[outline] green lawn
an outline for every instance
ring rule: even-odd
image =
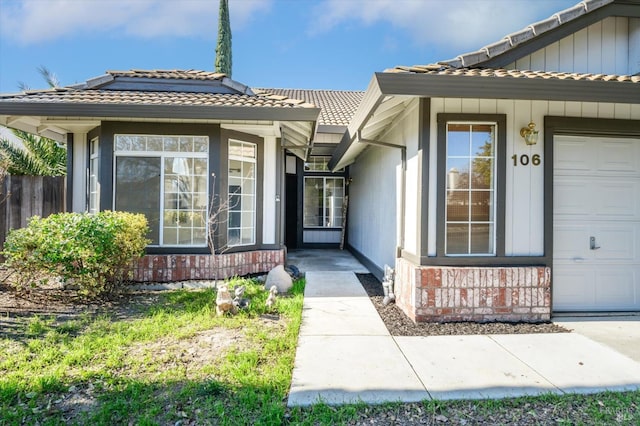
[[[247,285],[245,296],[252,300],[249,311],[230,317],[215,316],[215,291],[179,291],[163,293],[158,302],[134,315],[116,318],[111,315],[86,316],[58,323],[52,317],[34,316],[22,322],[20,330],[11,330],[11,338],[0,330],[0,424],[59,424],[68,423],[91,424],[174,424],[179,420],[201,424],[281,424],[285,410],[283,401],[288,391],[302,309],[303,281],[297,282],[291,296],[278,298],[275,312],[265,312],[266,293],[259,284],[248,280],[237,280],[230,285]]]
[[[157,300],[149,306],[97,315],[84,314],[63,322],[45,315],[20,318],[11,329],[0,329],[0,425],[47,424],[135,425],[216,424],[224,425],[335,424],[363,424],[374,418],[381,424],[392,424],[408,419],[421,419],[431,424],[557,424],[640,424],[640,392],[538,397],[496,401],[423,402],[419,404],[353,405],[335,408],[324,405],[288,410],[286,405],[302,311],[304,282],[297,282],[291,296],[279,298],[274,310],[267,312],[264,303],[267,295],[260,284],[247,280],[234,280],[229,286],[245,285],[252,302],[249,310],[232,317],[216,317],[215,312],[215,294],[213,290],[167,292],[157,295]]]

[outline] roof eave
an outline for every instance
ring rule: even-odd
[[[228,106],[160,105],[93,104],[48,103],[6,102],[0,101],[0,114],[11,115],[38,116],[54,116],[61,117],[65,116],[84,117],[129,117],[136,118],[185,119],[262,120],[297,121],[308,121],[317,122],[320,111],[320,108],[287,108],[265,107]]]
[[[640,84],[631,82],[576,80],[552,78],[523,78],[499,77],[443,75],[408,73],[375,73],[381,93],[385,95],[398,95],[428,97],[476,98],[487,99],[514,99],[621,103],[637,104],[640,97]]]
[[[412,73],[375,73],[362,102],[329,163],[329,169],[335,170],[350,164],[358,154],[357,152],[354,156],[357,132],[362,129],[386,96],[399,96],[495,99],[517,99],[559,101],[599,102],[636,104],[640,103],[640,83],[603,81],[592,81],[563,79],[525,78],[444,75]]]
[[[345,125],[322,124],[318,124],[317,128],[317,132],[319,133],[336,134],[343,134],[347,130],[347,126]]]
[[[328,168],[333,171],[344,168],[350,163],[345,160],[345,156],[353,147],[356,142],[356,137],[358,133],[362,128],[382,101],[384,97],[380,89],[378,82],[377,75],[374,74],[367,89],[364,94],[362,99],[340,142],[336,148],[328,164]]]

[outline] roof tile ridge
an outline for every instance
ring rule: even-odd
[[[528,25],[522,29],[506,35],[501,39],[486,45],[477,50],[464,53],[443,62],[456,67],[461,67],[472,66],[492,58],[513,48],[526,41],[527,41],[576,18],[606,5],[615,0],[583,0],[575,5],[556,13],[550,17]]]
[[[278,101],[295,106],[307,108],[317,108],[317,106],[313,104],[309,103],[304,100],[300,99],[295,99],[282,95],[278,95],[270,93],[266,93],[262,92],[263,93],[255,93],[255,97],[256,96],[260,98],[273,100]]]
[[[253,87],[252,89],[256,90],[265,91],[288,91],[311,92],[323,92],[346,93],[364,93],[364,90],[351,90],[329,89],[306,89],[296,88],[274,87],[270,88],[260,87]]]

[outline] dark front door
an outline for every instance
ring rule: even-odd
[[[294,174],[286,174],[286,179],[285,183],[286,191],[286,206],[285,204],[286,212],[285,219],[286,223],[285,228],[285,243],[288,249],[295,249],[298,245],[298,212],[299,208],[298,203],[298,177]]]

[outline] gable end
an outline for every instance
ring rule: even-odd
[[[483,55],[488,59],[482,60],[477,56],[478,52],[473,52],[475,60],[473,64],[468,65],[463,62],[466,55],[461,56],[462,62],[460,65],[465,66],[495,68],[502,68],[527,55],[531,54],[608,17],[617,17],[640,18],[640,4],[636,1],[618,1],[601,7],[591,12],[548,30],[513,48],[505,50],[504,52],[492,57],[486,53],[491,53],[488,49]],[[533,32],[538,24],[533,25],[513,35],[517,37],[517,34],[529,31]],[[500,42],[494,44],[500,44]]]

